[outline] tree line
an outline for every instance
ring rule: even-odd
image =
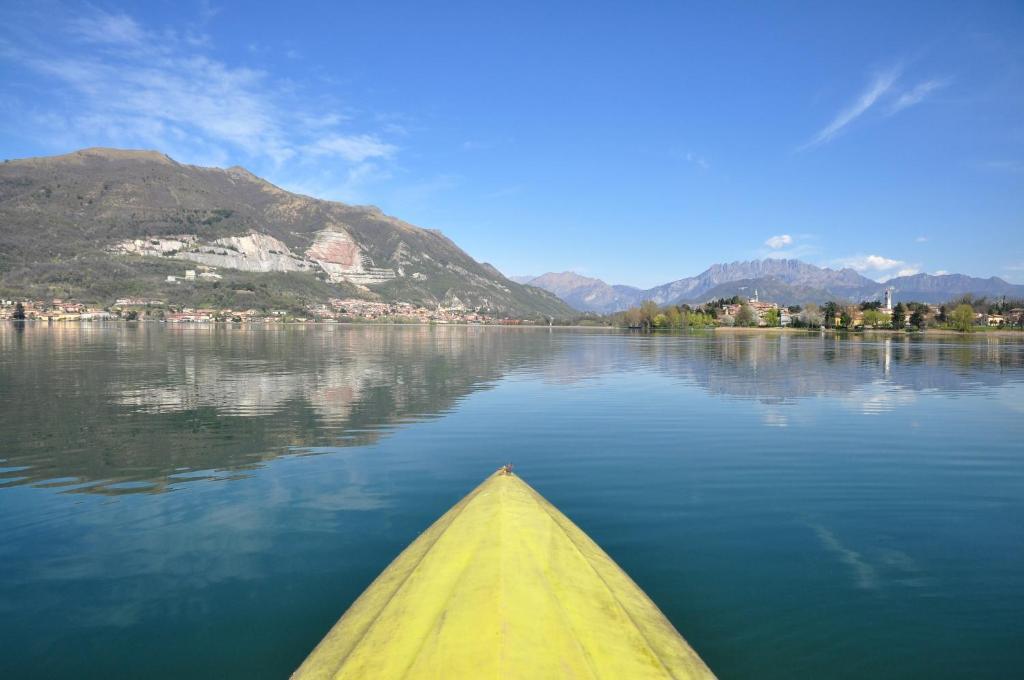
[[[795,328],[822,328],[851,330],[855,328],[924,330],[928,328],[946,328],[970,333],[976,326],[976,314],[1006,314],[1012,310],[1024,307],[1024,301],[1002,299],[997,302],[967,295],[940,306],[936,312],[926,303],[911,301],[897,303],[890,312],[884,311],[880,300],[862,301],[858,305],[831,300],[819,306],[813,303],[766,310],[759,316],[747,299],[736,296],[709,301],[701,305],[678,304],[661,306],[650,300],[624,311],[602,317],[610,325],[647,331],[665,329],[705,328],[717,326],[781,326],[783,311],[788,315],[788,326]],[[731,306],[738,306],[735,315],[730,315],[724,310]],[[1024,328],[1024,317],[1011,320]]]

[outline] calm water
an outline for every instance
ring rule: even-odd
[[[1006,678],[1024,668],[1024,342],[1002,339],[707,335],[645,337],[575,331],[428,327],[227,328],[93,325],[0,327],[0,676],[12,677],[284,678],[292,671],[373,577],[427,525],[506,460],[602,545],[640,584],[721,678],[877,677]]]

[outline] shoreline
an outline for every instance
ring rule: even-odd
[[[142,319],[50,320],[37,318],[20,320],[10,319],[0,319],[11,324],[58,326],[105,324],[115,325],[144,324],[211,327],[232,326],[366,326],[432,327],[444,326],[486,328],[500,328],[567,329],[597,331],[613,331],[619,333],[650,335],[701,332],[744,335],[767,334],[819,335],[826,334],[848,336],[869,336],[873,335],[915,337],[1013,337],[1024,338],[1024,329],[993,329],[979,328],[967,333],[950,329],[927,329],[923,331],[913,331],[886,329],[855,330],[778,327],[694,327],[683,329],[660,329],[646,331],[610,326],[583,324],[552,324],[525,322],[489,322],[410,322],[381,320],[349,321],[212,321],[162,321],[154,319]]]

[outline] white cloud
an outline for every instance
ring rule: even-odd
[[[18,65],[68,106],[50,111],[46,117],[24,115],[38,126],[25,132],[46,139],[57,148],[104,145],[155,148],[186,162],[234,160],[240,151],[250,162],[269,161],[272,174],[287,163],[304,164],[313,156],[340,161],[343,165],[321,171],[342,173],[371,159],[384,160],[395,157],[398,148],[379,136],[378,130],[359,130],[357,122],[336,111],[333,102],[318,100],[291,82],[281,82],[265,71],[218,60],[205,51],[206,41],[186,31],[156,30],[142,25],[126,14],[113,14],[90,8],[63,24],[36,26],[34,32],[24,31],[19,42],[6,44],[0,59]]]
[[[950,272],[946,270],[937,270],[932,274],[937,276],[948,275]]]
[[[923,236],[920,236],[916,237],[915,242],[920,243],[924,243],[929,241],[929,237],[921,235]]]
[[[815,257],[820,253],[820,248],[816,244],[817,236],[812,233],[802,233],[798,234],[785,234],[775,235],[767,239],[755,252],[756,257],[762,259],[803,259]]]
[[[780,249],[793,243],[793,239],[788,233],[771,237],[765,241],[765,245],[772,249]]]
[[[839,134],[843,129],[862,115],[878,102],[880,98],[890,91],[898,78],[901,70],[898,66],[876,75],[858,97],[855,102],[839,112],[830,123],[821,130],[806,144],[800,150],[807,149],[829,141]]]
[[[911,264],[904,261],[875,254],[861,255],[839,259],[833,263],[843,268],[850,268],[867,276],[871,276],[880,281],[899,276],[911,276],[921,272],[919,264]]]
[[[902,261],[878,255],[868,255],[866,256],[858,256],[842,259],[837,262],[841,265],[850,268],[860,272],[869,271],[883,271],[892,270],[906,264]]]
[[[948,85],[948,79],[931,79],[922,82],[910,89],[902,93],[891,106],[889,113],[891,115],[917,104],[924,100],[931,93]]]

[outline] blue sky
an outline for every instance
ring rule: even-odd
[[[286,188],[325,198],[373,204],[409,222],[441,230],[474,256],[512,274],[567,270],[644,287],[695,274],[714,262],[788,255],[824,266],[853,266],[875,280],[906,272],[950,271],[1024,282],[1024,5],[1018,2],[822,3],[457,3],[326,3],[316,8],[290,3],[167,2],[74,4],[7,1],[0,10],[0,158],[55,154],[94,145],[158,149],[185,163],[244,167]]]

